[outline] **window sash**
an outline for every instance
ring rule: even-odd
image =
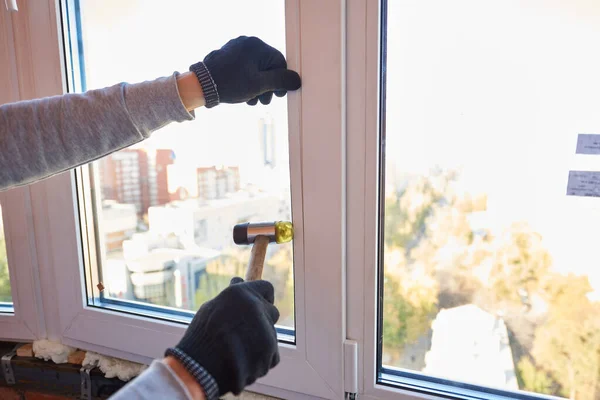
[[[353,161],[347,164],[346,176],[355,178],[346,180],[347,218],[347,292],[352,295],[347,296],[347,338],[358,341],[358,386],[361,399],[406,400],[438,399],[442,396],[463,399],[501,399],[506,398],[493,391],[465,390],[446,385],[433,385],[419,373],[405,374],[385,368],[379,376],[378,329],[380,319],[378,297],[380,242],[380,228],[379,214],[381,186],[380,181],[382,142],[380,136],[380,130],[385,122],[380,112],[385,100],[385,88],[381,74],[382,55],[380,51],[382,40],[381,6],[385,0],[349,0],[347,14],[349,27],[347,41],[348,50],[347,65],[352,66],[348,71],[348,89],[347,138],[348,159]],[[522,398],[531,399],[548,397],[523,393]]]
[[[102,202],[101,191],[92,189],[100,179],[99,166],[88,164],[76,169],[74,179],[76,183],[82,234],[83,259],[85,276],[87,306],[107,309],[174,322],[189,323],[196,313],[188,310],[158,305],[147,302],[106,297],[104,292],[99,290],[95,283],[100,282],[102,269],[104,264],[103,256],[106,252],[106,240],[102,234],[104,221],[95,213]],[[65,48],[64,55],[67,72],[66,83],[69,92],[82,92],[86,90],[85,72],[81,69],[85,67],[85,62],[81,57],[83,53],[82,41],[77,39],[83,34],[80,16],[80,0],[62,0],[63,41]],[[295,345],[295,327],[276,325],[279,341]],[[291,185],[292,209],[294,215],[302,215],[302,205],[299,185]],[[292,164],[290,160],[290,183],[301,180],[301,166]],[[301,230],[302,218],[295,219],[295,230]],[[290,126],[290,152],[292,148],[291,140],[297,139],[298,135],[293,133]],[[302,251],[301,242],[295,250],[295,258]],[[199,184],[207,180],[206,176],[197,175]],[[289,109],[290,113],[294,108],[296,101],[292,100]],[[134,198],[139,198],[140,192],[133,191]],[[132,178],[140,177],[136,171]],[[297,140],[294,146],[301,147]],[[214,181],[215,177],[214,171],[211,176]],[[156,174],[153,170],[149,175]],[[132,160],[125,160],[128,164]],[[117,182],[122,178],[117,177]]]
[[[347,215],[347,291],[349,295],[346,302],[347,318],[347,337],[359,342],[358,361],[359,391],[361,399],[406,400],[451,398],[462,399],[557,399],[557,397],[522,391],[499,390],[477,385],[465,385],[398,368],[386,367],[379,371],[378,327],[381,320],[379,305],[379,257],[384,253],[380,246],[381,228],[379,214],[381,186],[381,178],[383,145],[379,130],[386,127],[384,117],[380,112],[385,104],[385,86],[381,85],[385,77],[380,75],[382,38],[381,6],[387,0],[348,0],[347,16],[348,20],[347,42],[348,87],[347,139],[348,159],[353,161],[347,165],[346,176],[355,178],[346,181]]]
[[[300,71],[305,79],[302,91],[288,94],[292,203],[296,232],[294,277],[296,296],[296,345],[280,344],[282,363],[251,389],[293,399],[299,393],[326,398],[339,398],[343,397],[342,352],[344,287],[343,282],[343,196],[342,173],[344,152],[343,139],[343,73],[343,3],[337,2],[286,0],[287,59],[290,67]],[[70,345],[140,362],[146,362],[155,357],[161,357],[165,348],[177,342],[185,330],[186,325],[87,306],[82,266],[85,252],[77,206],[78,196],[76,175],[70,171],[30,186],[36,234],[44,315],[53,316],[46,321],[48,337]],[[65,93],[65,75],[72,72],[63,63],[63,47],[60,18],[65,12],[57,0],[35,1],[36,8],[29,7],[35,0],[21,0],[19,13],[29,18],[27,44],[34,49],[29,66],[33,78],[40,83],[33,94],[37,96]]]

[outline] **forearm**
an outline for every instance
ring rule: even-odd
[[[162,362],[169,367],[178,377],[184,385],[188,391],[190,395],[193,400],[206,400],[206,397],[202,388],[200,385],[193,377],[183,366],[180,362],[173,357],[168,355]]]
[[[180,98],[187,110],[190,111],[205,105],[205,101],[201,85],[196,76],[193,72],[187,72],[177,76],[177,85]]]
[[[203,393],[199,386],[196,382],[191,383],[185,375],[187,372],[180,366],[182,371],[165,359],[166,360],[153,362],[151,366],[138,377],[124,387],[111,397],[111,400],[136,400],[159,399],[184,400],[205,400]]]
[[[190,78],[190,72],[177,77],[173,76],[136,84],[121,84],[80,94],[70,94],[0,106],[0,190],[33,182],[94,160],[145,139],[154,131],[172,122],[178,122],[194,119],[188,111],[203,104],[202,93]]]

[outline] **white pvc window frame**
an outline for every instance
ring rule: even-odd
[[[399,381],[394,387],[378,383],[378,335],[379,223],[380,168],[381,88],[381,51],[382,47],[381,26],[381,0],[347,0],[347,63],[348,67],[347,108],[347,158],[352,161],[347,164],[346,176],[353,178],[346,180],[347,218],[346,266],[347,292],[352,295],[347,296],[347,338],[358,342],[357,381],[359,398],[371,400],[431,400],[440,399],[439,395],[429,394],[424,391],[417,391]],[[466,398],[448,386],[444,398],[451,396]],[[478,391],[475,398],[499,398]]]
[[[296,338],[296,345],[280,344],[281,364],[250,389],[287,398],[315,397],[337,399],[343,397],[343,368],[342,349],[345,332],[344,310],[345,290],[343,275],[345,221],[343,184],[344,158],[344,42],[343,33],[345,13],[343,1],[286,0],[286,20],[288,64],[303,75],[303,90],[288,94],[292,199],[296,236],[294,255]],[[30,186],[40,272],[41,290],[48,337],[72,346],[142,362],[161,357],[165,348],[176,343],[186,329],[184,325],[87,306],[83,270],[81,237],[74,172],[70,171]],[[64,93],[66,80],[62,45],[61,10],[57,0],[34,1],[22,0],[19,12],[29,15],[29,46],[43,49],[39,55],[33,52],[30,68],[36,78],[47,83],[33,94],[40,96]]]
[[[35,340],[45,337],[45,324],[38,294],[39,282],[37,278],[37,264],[29,188],[21,187],[1,192],[0,197],[9,270],[13,308],[12,313],[0,313],[0,330],[3,340],[25,341]],[[22,100],[29,98],[33,83],[27,79],[27,73],[17,68],[18,63],[29,56],[17,50],[20,45],[21,21],[18,16],[10,12],[4,7],[0,7],[0,65],[6,66],[0,78],[0,104]]]
[[[289,399],[314,398],[341,399],[346,386],[343,374],[344,365],[356,365],[358,394],[361,399],[406,400],[435,399],[439,396],[379,384],[377,375],[378,249],[379,215],[380,41],[380,0],[286,0],[287,57],[289,66],[300,72],[303,78],[302,91],[288,94],[292,203],[297,236],[294,250],[296,345],[280,345],[282,363],[267,376],[252,386],[252,390]],[[0,330],[3,339],[18,340],[50,339],[81,348],[142,362],[161,357],[164,349],[176,343],[186,329],[184,325],[87,306],[82,247],[75,174],[71,171],[33,185],[0,193],[6,233],[14,308],[14,315],[0,315]],[[64,93],[67,79],[62,44],[61,11],[58,0],[19,0],[19,13],[9,13],[0,5],[0,51],[0,65],[10,65],[9,74],[0,77],[0,103]],[[343,360],[343,343],[346,338],[358,342],[358,360]],[[482,392],[465,394],[469,398],[499,398]],[[465,397],[448,387],[447,396]]]
[[[25,341],[36,340],[45,337],[44,320],[37,294],[37,267],[35,257],[35,244],[30,228],[31,224],[30,199],[28,188],[17,188],[0,193],[0,204],[2,208],[2,213],[7,254],[13,308],[12,313],[0,313],[0,330],[2,338],[6,340]]]
[[[348,0],[347,12],[348,30],[347,46],[348,79],[347,100],[347,158],[353,161],[347,165],[347,176],[353,178],[346,181],[347,214],[346,270],[347,275],[347,304],[347,337],[359,343],[357,366],[359,398],[371,400],[432,400],[451,397],[461,398],[502,399],[506,398],[480,392],[461,393],[458,388],[444,387],[443,397],[429,392],[425,383],[421,390],[399,378],[392,387],[379,383],[378,374],[379,367],[377,358],[378,346],[378,329],[379,229],[380,162],[381,96],[381,52],[382,47],[381,26],[381,0]]]
[[[442,398],[471,399],[491,399],[504,400],[515,397],[516,392],[487,393],[484,387],[480,390],[433,383],[424,379],[393,377],[383,379],[391,385],[380,384],[378,357],[378,318],[380,294],[378,290],[380,240],[380,170],[382,145],[380,135],[385,116],[381,114],[383,98],[380,91],[385,90],[385,77],[381,75],[381,51],[385,51],[381,27],[382,0],[347,0],[347,25],[348,29],[347,48],[348,81],[347,98],[347,158],[353,161],[347,165],[346,176],[354,178],[346,180],[347,216],[346,268],[347,288],[347,337],[358,342],[358,390],[360,399],[377,400],[434,400]],[[559,399],[555,397],[520,391],[516,397],[526,399]],[[388,109],[386,113],[394,112]]]

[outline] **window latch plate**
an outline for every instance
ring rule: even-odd
[[[80,369],[81,389],[81,400],[92,400],[90,371],[95,367],[89,366],[87,367],[83,367]]]
[[[344,341],[344,383],[345,399],[354,400],[357,398],[358,388],[358,343],[354,340],[347,340]]]
[[[16,382],[13,370],[11,364],[11,360],[16,354],[19,347],[21,347],[21,344],[18,344],[8,353],[2,356],[1,360],[1,364],[3,375],[7,385],[14,385]]]
[[[16,0],[5,0],[5,5],[7,10],[11,12],[17,12],[18,10],[18,8]]]

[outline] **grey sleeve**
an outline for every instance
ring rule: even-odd
[[[148,138],[152,132],[172,122],[180,122],[194,119],[182,103],[178,92],[175,72],[172,76],[135,84],[122,83],[104,89],[92,90],[82,94],[70,94],[8,104],[0,106],[0,190],[31,183],[94,160]]]
[[[110,400],[136,400],[159,399],[182,400],[191,400],[191,395],[183,383],[169,367],[160,361],[154,361],[149,368],[136,378],[125,386],[114,395],[110,397]]]

